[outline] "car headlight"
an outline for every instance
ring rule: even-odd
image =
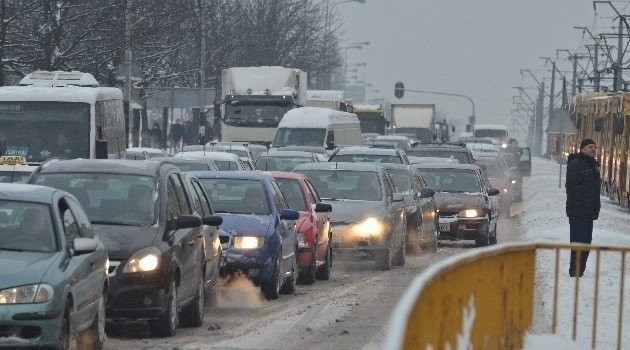
[[[135,252],[132,256],[127,262],[122,272],[125,273],[146,272],[155,270],[159,267],[161,259],[161,254],[160,250],[156,247],[148,247],[139,250]]]
[[[361,236],[378,236],[383,234],[385,227],[379,220],[370,217],[363,220],[353,226],[353,234]]]
[[[506,188],[504,188],[503,191],[505,193],[507,193],[508,189]]]
[[[516,180],[511,180],[511,183],[514,184],[516,183]]]
[[[248,236],[238,236],[234,238],[234,248],[239,249],[254,249],[263,247],[264,243],[264,237]]]
[[[51,300],[54,295],[54,290],[52,286],[47,284],[35,284],[29,285],[0,290],[0,304],[13,304],[36,303],[42,303]]]
[[[468,209],[466,210],[460,211],[458,215],[460,217],[471,218],[480,216],[480,212],[478,210],[472,209]]]

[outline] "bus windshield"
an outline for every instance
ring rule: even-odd
[[[75,158],[90,158],[89,140],[90,120],[90,104],[75,102],[29,102],[0,102],[0,155],[17,156],[25,156],[28,162],[41,162],[52,157]]]
[[[480,138],[485,137],[499,139],[506,139],[507,137],[507,132],[506,130],[496,129],[475,129],[474,133],[474,137],[478,137]]]

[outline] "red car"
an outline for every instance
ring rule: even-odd
[[[499,198],[501,214],[509,218],[510,216],[510,211],[512,200],[512,189],[510,180],[509,171],[504,159],[500,156],[479,156],[475,157],[476,165],[480,166],[489,180],[492,187],[496,188],[500,190]]]
[[[499,214],[498,189],[492,187],[484,172],[476,165],[449,163],[440,163],[436,164],[420,164],[416,165],[425,179],[428,186],[435,190],[435,201],[438,207],[439,223],[439,239],[446,240],[475,240],[477,246],[485,246],[497,243],[497,230]]]
[[[300,216],[296,223],[298,235],[298,265],[300,269],[300,281],[307,284],[312,284],[316,280],[328,280],[332,263],[332,251],[331,238],[332,234],[329,217],[333,207],[329,204],[323,203],[315,188],[306,176],[296,173],[274,171],[270,172],[279,185],[287,200],[289,208],[299,211]]]

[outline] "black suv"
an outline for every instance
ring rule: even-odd
[[[109,272],[110,287],[106,310],[106,317],[113,320],[148,320],[152,333],[162,336],[174,336],[180,319],[189,326],[201,326],[203,320],[205,268],[206,258],[204,235],[209,226],[219,226],[222,221],[221,217],[210,215],[203,218],[182,174],[174,165],[164,161],[98,160],[77,160],[50,161],[41,165],[29,179],[30,183],[55,187],[72,193],[83,206],[96,232],[104,243],[110,259]]]
[[[408,148],[405,150],[408,156],[422,158],[428,157],[433,158],[452,158],[460,164],[474,164],[474,158],[471,150],[463,143],[430,143],[428,144],[419,144],[412,148]]]
[[[328,162],[356,162],[379,163],[385,163],[404,164],[409,165],[410,163],[406,154],[405,151],[396,147],[390,148],[371,147],[361,146],[353,146],[351,147],[344,147],[336,149],[330,157]]]

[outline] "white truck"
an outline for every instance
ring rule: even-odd
[[[233,67],[222,70],[222,107],[218,116],[221,120],[220,141],[267,143],[272,143],[278,125],[283,116],[288,110],[298,107],[305,106],[307,98],[307,78],[306,73],[298,69],[273,66],[264,66],[260,67]]]
[[[352,104],[350,100],[346,98],[346,92],[342,90],[307,90],[307,106],[314,107],[329,108],[335,110],[347,112],[352,112]]]
[[[435,133],[435,104],[391,104],[391,132],[395,134],[403,133],[416,135],[417,139],[424,143],[429,143],[433,142]]]

